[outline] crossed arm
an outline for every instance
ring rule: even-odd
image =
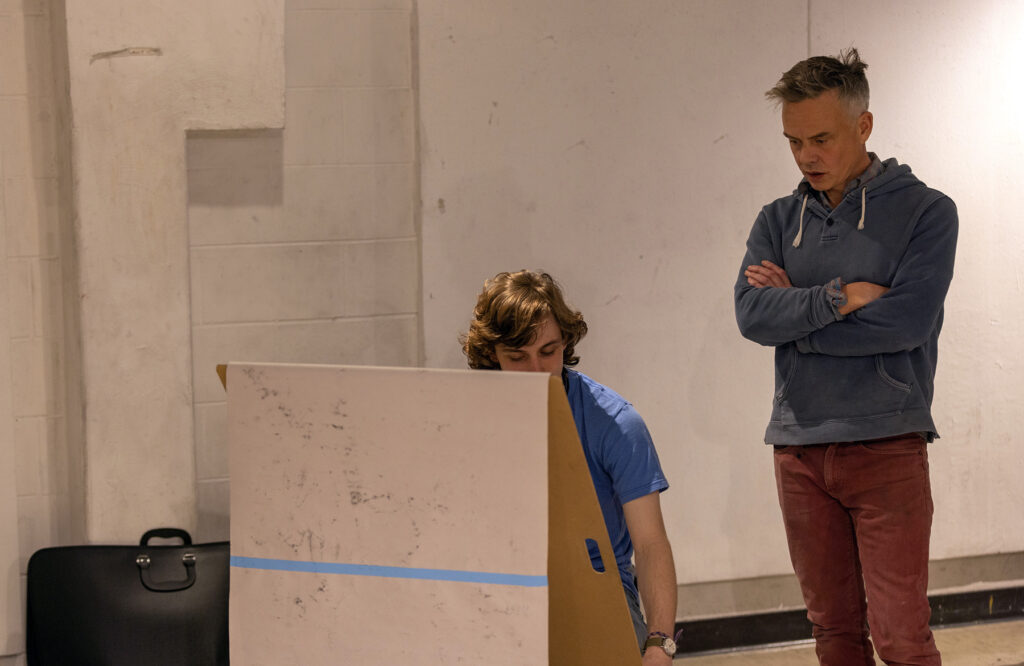
[[[744,337],[769,347],[793,342],[800,353],[817,353],[838,356],[862,356],[903,351],[921,346],[933,336],[942,315],[942,305],[952,277],[958,226],[955,206],[948,198],[939,197],[922,203],[912,227],[906,229],[908,239],[890,239],[892,243],[907,243],[892,249],[901,253],[896,268],[884,285],[867,282],[851,282],[840,287],[837,280],[819,285],[792,284],[783,266],[783,249],[777,231],[761,212],[747,241],[747,253],[734,290],[737,322]]]
[[[846,315],[877,299],[890,290],[888,288],[874,283],[860,281],[842,285],[842,291],[846,299],[846,303],[838,308],[839,314]],[[758,288],[771,286],[772,287],[786,288],[793,287],[784,269],[767,260],[763,260],[760,265],[749,265],[744,272],[749,285]]]
[[[644,606],[648,632],[659,632],[673,637],[677,598],[677,589],[673,556],[665,528],[660,505],[660,493],[655,492],[625,503],[623,508],[626,525],[633,543],[639,591]],[[643,666],[669,666],[673,661],[662,649],[650,649],[644,654]]]

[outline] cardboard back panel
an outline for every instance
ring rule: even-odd
[[[571,666],[639,666],[641,660],[627,604],[610,541],[570,409],[560,379],[551,377],[549,401],[549,642],[549,664]],[[587,538],[598,542],[605,572],[594,571],[586,545]]]

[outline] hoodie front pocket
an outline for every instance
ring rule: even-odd
[[[849,421],[889,416],[900,413],[904,408],[912,392],[912,387],[891,375],[887,370],[881,356],[840,357],[817,354],[795,353],[785,382],[776,395],[776,410],[775,419],[785,425],[812,425],[832,421]]]
[[[874,356],[876,367],[876,371],[882,380],[899,390],[903,391],[909,395],[912,390],[911,386],[894,378],[887,372],[884,361],[884,357],[881,355]]]
[[[797,359],[800,355],[793,344],[778,348],[775,361],[776,369],[776,389],[774,399],[775,404],[781,404],[784,400],[795,375]]]

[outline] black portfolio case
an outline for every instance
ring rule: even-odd
[[[28,666],[138,666],[198,666],[228,664],[229,542],[192,544],[188,532],[170,527],[147,531],[137,546],[72,546],[41,549],[31,556],[28,567],[27,638]],[[150,539],[181,537],[184,545],[149,545]]]

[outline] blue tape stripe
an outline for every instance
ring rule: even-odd
[[[230,557],[231,566],[237,568],[362,576],[478,583],[516,586],[523,587],[546,587],[548,583],[547,576],[537,576],[453,570],[378,566],[369,565],[287,560],[234,556]]]

